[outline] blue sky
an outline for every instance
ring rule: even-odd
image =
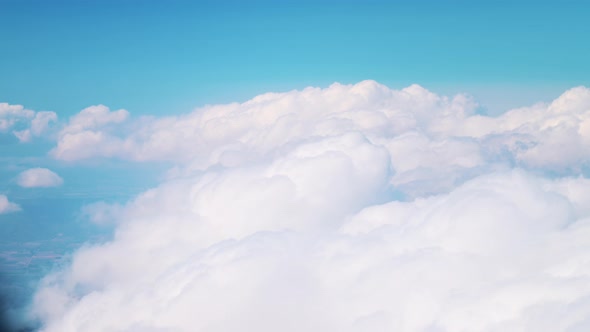
[[[110,236],[114,226],[88,223],[81,207],[100,201],[121,204],[165,181],[166,177],[194,166],[181,157],[185,154],[201,163],[200,155],[187,152],[182,142],[162,129],[156,117],[185,114],[202,105],[245,101],[261,93],[290,91],[311,86],[327,87],[336,81],[348,85],[371,79],[397,90],[416,83],[439,95],[471,94],[481,106],[474,112],[497,116],[511,108],[552,101],[573,86],[590,86],[590,23],[590,1],[228,1],[76,0],[0,0],[0,103],[23,105],[27,110],[56,112],[59,121],[47,135],[37,135],[28,143],[20,143],[11,130],[0,132],[0,195],[19,205],[21,210],[0,215],[0,252],[18,260],[46,252],[71,253],[85,241]],[[497,141],[469,137],[483,146],[481,155],[489,153],[501,160],[452,173],[412,173],[409,178],[424,176],[416,186],[427,186],[438,180],[432,192],[459,181],[521,163],[525,169],[579,176],[589,166],[586,156],[576,157],[587,143],[571,144],[580,150],[554,149],[553,142],[568,142],[569,137],[556,129],[546,146],[543,138],[548,132],[523,132],[516,135],[531,135],[553,152],[549,161],[533,153],[525,156],[495,151]],[[94,130],[116,143],[118,138],[146,132],[171,143],[170,156],[156,143],[139,140],[133,150],[110,155],[109,146],[87,158],[61,159],[50,153],[71,129],[76,134]],[[29,297],[36,282],[55,262],[45,261],[25,267],[5,259],[0,265]],[[133,120],[104,120],[115,113],[97,114],[95,127],[66,126],[68,119],[87,107],[100,104],[129,111]],[[63,185],[52,188],[26,188],[19,184],[20,172],[37,167],[52,169],[63,179]],[[242,155],[257,149],[234,152],[231,145],[227,159],[240,165]],[[365,82],[356,89],[379,95],[381,87]],[[463,148],[463,143],[436,151],[441,158]],[[472,111],[460,99],[450,101],[454,109]],[[416,103],[428,99],[424,91],[414,89]],[[417,144],[417,152],[444,145],[448,141],[424,146]],[[209,145],[219,144],[216,138],[199,146],[207,157]],[[188,136],[198,143],[205,124]],[[410,185],[398,190],[410,198],[415,188]],[[154,122],[133,121],[143,115],[155,115]],[[546,119],[540,116],[531,128],[544,128]],[[138,151],[157,155],[145,163]],[[564,109],[578,117],[580,110],[568,104]],[[415,126],[424,132],[432,129],[421,120]],[[354,92],[344,93],[337,87],[333,88],[344,100]],[[571,93],[584,101],[586,89]],[[234,127],[225,127],[231,140]],[[444,136],[453,142],[455,131]],[[473,161],[456,157],[467,164]],[[368,101],[366,109],[376,106]],[[428,106],[439,112],[438,105]]]
[[[581,1],[375,1],[364,2],[308,1],[201,2],[165,1],[4,1],[0,3],[0,37],[3,47],[0,69],[4,77],[0,83],[0,100],[37,110],[46,109],[68,116],[90,105],[102,103],[114,108],[125,108],[134,113],[164,114],[184,111],[203,104],[247,99],[256,93],[287,90],[311,85],[325,86],[335,81],[351,83],[370,78],[397,88],[417,83],[433,90],[448,93],[466,90],[492,104],[499,94],[520,90],[530,98],[513,96],[514,103],[526,103],[540,95],[531,91],[553,92],[553,98],[567,87],[588,84],[590,46],[584,41],[590,32],[587,22],[588,4]]]

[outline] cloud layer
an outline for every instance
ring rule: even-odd
[[[17,181],[18,185],[25,188],[46,187],[54,187],[59,186],[63,184],[63,179],[58,175],[52,171],[46,168],[32,168],[21,172],[18,176]]]
[[[93,157],[129,159],[135,161],[172,161],[176,165],[162,184],[139,195],[124,206],[96,204],[85,210],[92,220],[117,224],[112,241],[86,246],[75,252],[68,267],[47,277],[35,297],[34,310],[46,332],[93,331],[499,331],[583,331],[590,328],[590,218],[590,181],[583,176],[589,157],[590,90],[582,87],[570,90],[551,103],[516,109],[494,118],[476,114],[477,104],[466,96],[441,97],[416,85],[394,91],[371,80],[352,85],[334,84],[328,88],[265,94],[241,104],[209,106],[179,117],[132,119],[125,110],[111,111],[103,105],[88,108],[72,118],[59,134],[53,157],[71,161]]]
[[[477,104],[466,95],[458,95],[451,98],[437,95],[417,85],[400,90],[392,90],[373,81],[364,81],[354,85],[334,84],[325,89],[307,88],[301,91],[262,94],[242,104],[211,105],[182,116],[157,118],[151,117],[131,118],[125,110],[111,111],[103,105],[88,108],[72,118],[59,135],[57,146],[50,152],[55,158],[71,161],[97,157],[126,159],[136,161],[171,161],[181,165],[181,169],[203,170],[214,165],[235,167],[253,160],[272,156],[291,146],[307,140],[356,132],[371,142],[388,150],[395,175],[391,180],[395,186],[415,187],[416,194],[434,193],[446,190],[469,177],[495,169],[513,168],[540,169],[561,174],[576,174],[587,166],[590,148],[590,122],[589,118],[590,90],[583,87],[573,88],[552,102],[512,110],[496,117],[477,114]]]

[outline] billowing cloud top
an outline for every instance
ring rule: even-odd
[[[590,91],[583,87],[571,89],[551,103],[512,110],[495,118],[476,114],[477,104],[466,96],[441,97],[416,85],[394,91],[371,80],[352,85],[334,84],[328,88],[265,94],[241,104],[209,106],[183,116],[132,119],[125,110],[111,111],[102,105],[90,108],[73,117],[60,133],[52,156],[66,160],[100,157],[139,161],[168,160],[177,164],[166,181],[122,206],[94,205],[85,211],[99,223],[110,217],[117,225],[112,241],[86,246],[74,253],[70,265],[46,278],[36,295],[34,309],[46,332],[93,331],[578,331],[590,329],[590,181],[583,176],[590,152]]]
[[[63,179],[58,175],[52,171],[46,168],[34,168],[23,171],[19,174],[17,180],[18,185],[22,187],[28,188],[39,187],[54,187],[59,186],[63,183]]]
[[[17,204],[10,202],[6,196],[4,195],[0,195],[0,214],[1,214],[18,211],[20,210],[20,208]]]
[[[284,93],[267,93],[240,104],[219,105],[202,108],[184,116],[130,119],[125,110],[111,111],[102,105],[86,109],[71,119],[69,124],[61,131],[57,146],[51,153],[57,159],[74,160],[95,157],[113,157],[138,161],[167,160],[191,164],[192,169],[205,169],[212,165],[234,166],[277,153],[286,147],[306,140],[355,132],[372,142],[388,150],[396,176],[394,181],[398,184],[429,176],[438,176],[450,179],[458,177],[468,169],[511,166],[543,169],[564,173],[584,167],[590,152],[590,90],[583,87],[571,89],[550,104],[540,104],[513,110],[497,117],[492,117],[476,114],[477,104],[465,95],[458,95],[452,98],[436,95],[417,85],[400,90],[392,90],[373,81],[364,81],[354,85],[334,84],[325,89],[312,88]],[[431,169],[446,170],[442,172],[428,173]]]

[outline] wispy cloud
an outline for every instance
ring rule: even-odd
[[[9,201],[6,195],[0,195],[0,214],[4,214],[6,213],[19,211],[20,209],[19,205]]]

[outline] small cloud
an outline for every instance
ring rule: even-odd
[[[38,136],[42,135],[45,132],[52,122],[57,122],[58,118],[56,112],[44,111],[40,111],[42,112],[37,112],[31,122],[31,130],[33,135]]]
[[[4,195],[0,195],[0,214],[3,214],[11,212],[15,212],[21,210],[19,206],[17,204],[10,202],[6,196]]]
[[[87,108],[69,119],[69,123],[58,133],[58,146],[50,152],[53,157],[64,160],[74,160],[90,158],[97,156],[109,157],[125,155],[127,152],[121,149],[125,144],[109,132],[125,122],[129,116],[129,113],[123,109],[112,111],[107,107],[103,105],[95,105]]]
[[[99,202],[94,203],[83,206],[81,210],[82,216],[86,218],[93,223],[99,225],[115,225],[120,217],[124,210],[123,206],[116,204],[109,204],[100,200]]]
[[[34,117],[35,113],[34,111],[25,109],[22,105],[11,105],[7,103],[0,103],[0,132],[7,131],[20,121],[29,121]]]
[[[45,134],[52,123],[56,123],[58,119],[56,112],[46,111],[36,112],[32,110],[25,109],[22,105],[13,105],[6,103],[0,103],[0,133],[12,130],[12,132],[18,139],[21,143],[30,142],[33,137],[38,137]]]
[[[13,133],[21,143],[31,142],[31,131],[28,129],[24,129],[26,130],[17,131],[13,131]]]
[[[25,171],[19,174],[17,181],[18,185],[25,188],[44,187],[54,187],[59,186],[63,184],[63,180],[60,176],[48,169],[44,168],[33,168]]]

